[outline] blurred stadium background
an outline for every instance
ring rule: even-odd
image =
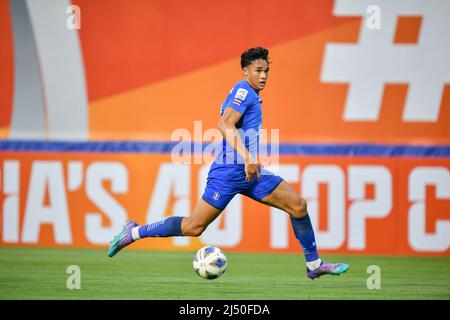
[[[450,1],[352,0],[261,0],[257,1],[165,0],[0,0],[0,246],[4,267],[9,257],[20,256],[14,247],[82,249],[96,249],[105,257],[108,243],[128,218],[144,224],[172,215],[188,215],[200,197],[208,169],[208,163],[178,164],[171,162],[172,132],[184,128],[198,144],[207,143],[204,130],[217,127],[219,108],[233,84],[241,78],[239,59],[241,52],[253,46],[269,47],[272,64],[268,86],[262,93],[265,129],[279,129],[279,172],[308,202],[320,253],[372,257],[425,257],[427,266],[437,260],[443,269],[436,280],[442,298],[450,298],[449,258],[450,254],[450,24]],[[136,253],[151,250],[193,252],[205,245],[219,245],[226,253],[301,254],[301,250],[293,234],[287,216],[239,195],[200,238],[147,239],[132,245]],[[1,281],[6,284],[11,275],[3,269]],[[2,298],[18,297],[5,291]]]

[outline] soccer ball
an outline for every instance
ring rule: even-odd
[[[198,250],[194,257],[193,264],[194,269],[197,274],[201,277],[205,279],[215,279],[221,276],[225,271],[227,267],[227,259],[225,255],[220,248],[212,246],[207,246]]]

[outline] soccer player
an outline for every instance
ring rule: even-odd
[[[147,237],[200,236],[210,223],[217,218],[236,194],[240,193],[259,202],[282,210],[289,214],[294,233],[302,248],[306,262],[307,276],[312,279],[328,274],[339,275],[349,269],[349,265],[342,263],[331,264],[321,260],[317,250],[313,228],[308,214],[306,201],[299,196],[282,178],[263,168],[258,159],[259,133],[262,125],[262,101],[259,96],[260,91],[264,89],[267,83],[269,72],[269,63],[268,49],[257,47],[245,51],[241,56],[241,66],[244,78],[235,85],[222,105],[218,128],[223,136],[222,149],[216,156],[215,160],[210,169],[207,180],[207,184],[202,197],[189,217],[173,216],[157,222],[142,226],[133,221],[128,222],[110,244],[108,255],[112,257],[125,247],[138,240]]]

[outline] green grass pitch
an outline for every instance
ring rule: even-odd
[[[115,258],[107,258],[107,250],[46,248],[19,248],[1,247],[0,252],[0,299],[143,299],[160,300],[197,299],[201,300],[258,299],[288,300],[301,299],[450,299],[450,258],[420,257],[390,257],[345,255],[325,256],[321,258],[334,262],[345,262],[351,265],[350,271],[340,276],[324,276],[313,281],[306,277],[304,259],[302,254],[226,253],[229,261],[228,269],[221,278],[214,280],[204,280],[197,276],[192,267],[193,252],[177,252],[130,250],[121,251]],[[67,277],[66,270],[69,265],[78,265],[81,271],[81,289],[68,289],[66,285]],[[368,273],[366,268],[371,265],[378,265],[381,269],[381,288],[369,290],[367,286]]]

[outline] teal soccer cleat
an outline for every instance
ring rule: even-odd
[[[129,221],[123,228],[121,232],[116,236],[114,238],[110,243],[108,254],[109,257],[113,257],[115,255],[122,249],[130,244],[134,241],[132,237],[132,230],[133,228],[138,226],[138,224],[137,223],[133,221]]]
[[[314,279],[326,274],[336,275],[340,276],[339,275],[347,271],[350,267],[348,264],[343,263],[339,263],[333,264],[322,261],[321,265],[316,269],[312,270],[307,269],[307,275],[310,279]]]

